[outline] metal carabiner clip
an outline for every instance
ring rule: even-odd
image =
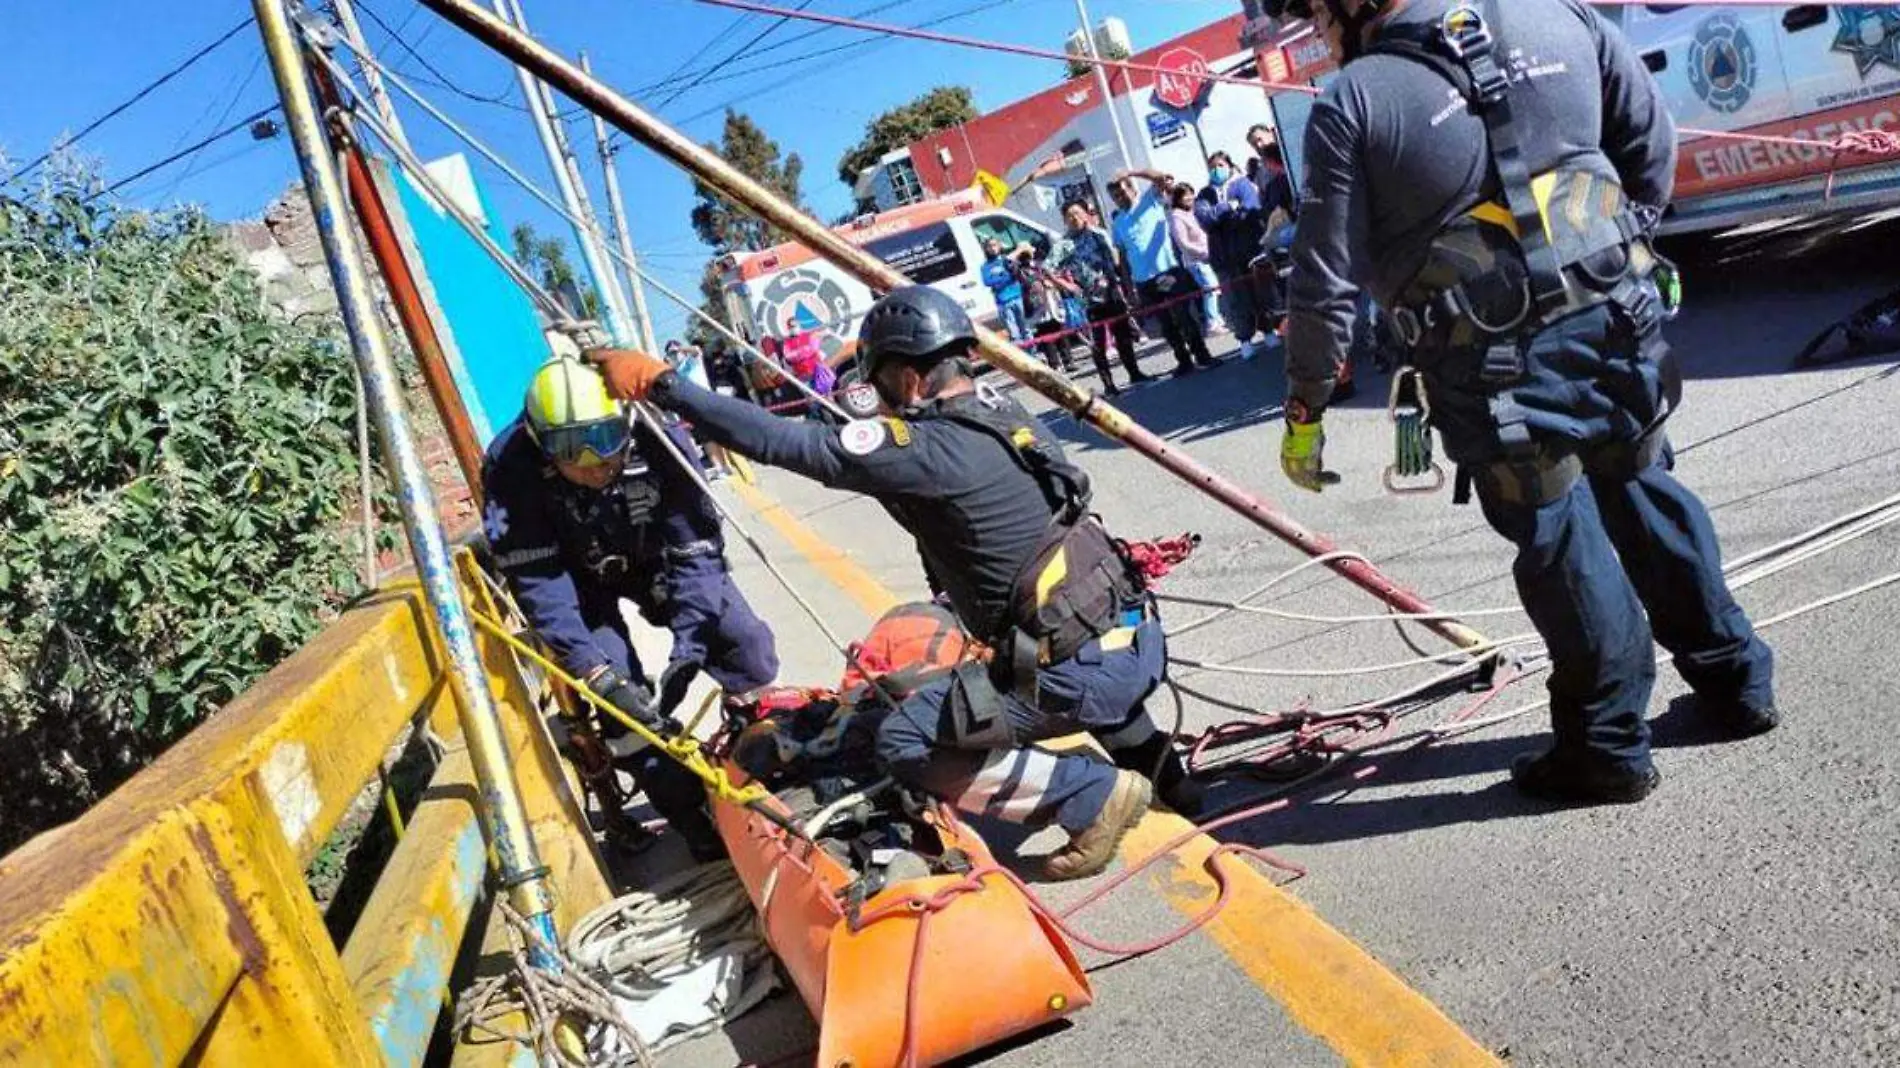
[[[1430,435],[1430,403],[1422,374],[1414,367],[1408,365],[1395,370],[1388,400],[1388,415],[1395,427],[1395,460],[1383,470],[1382,483],[1387,492],[1394,495],[1433,494],[1446,484],[1445,470],[1433,459]],[[1401,484],[1401,479],[1428,477],[1428,481],[1412,485]],[[1405,385],[1409,378],[1412,385],[1412,401],[1405,400]]]

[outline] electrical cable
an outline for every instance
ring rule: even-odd
[[[113,192],[152,173],[195,153],[207,146],[248,127],[253,123],[280,110],[282,104],[276,104],[262,109],[208,136],[193,144],[108,185],[88,195],[82,202],[88,203]]]
[[[373,56],[360,52],[346,39],[340,36],[335,39],[352,53],[358,61],[380,72],[389,83],[498,169],[519,187],[571,224],[586,230],[598,230],[568,212],[566,207],[511,165],[498,153],[468,131]],[[843,420],[849,418],[831,398],[822,394],[719,320],[624,256],[612,242],[604,245],[610,257],[630,273],[731,341],[746,358],[768,367],[813,401]],[[317,57],[342,84],[348,84],[339,65],[329,56],[319,51]],[[382,137],[379,124],[371,129]]]
[[[475,102],[505,107],[526,113],[527,107],[513,102],[500,93],[485,95],[464,88],[455,83],[454,79],[438,68],[396,30],[392,28],[365,0],[356,0],[357,7],[378,27],[437,80],[436,86]]]
[[[708,78],[744,55],[789,21],[791,15],[781,15],[743,44],[734,49],[723,58],[704,70],[684,85],[674,89],[653,109],[656,113],[661,112],[685,93],[697,87]],[[810,6],[813,0],[798,0],[794,11],[801,12]]]
[[[23,166],[7,178],[7,182],[20,180],[49,159],[61,148],[76,143],[104,124],[125,111],[174,78],[188,69],[252,24],[255,18],[247,16],[208,44],[202,47],[120,103],[91,121],[77,132],[58,141],[56,146]]]

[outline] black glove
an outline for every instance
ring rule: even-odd
[[[670,663],[661,675],[658,684],[659,695],[655,705],[656,712],[663,713],[670,717],[684,701],[690,686],[700,671],[700,665],[695,661],[683,660]]]
[[[599,696],[641,724],[656,732],[664,730],[666,723],[656,712],[651,692],[644,686],[634,681],[618,670],[610,666],[599,670],[589,677],[587,681],[591,689]]]

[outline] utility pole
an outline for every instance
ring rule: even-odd
[[[568,214],[588,225],[575,225],[575,236],[592,281],[605,310],[608,330],[618,343],[636,345],[638,337],[629,316],[575,161],[557,122],[551,94],[525,67],[515,66],[524,97]],[[497,17],[527,33],[526,18],[517,0],[492,0]]]
[[[394,109],[392,101],[387,92],[380,71],[370,64],[360,64],[361,70],[372,104],[382,121],[397,139],[407,144],[406,134]],[[330,0],[340,26],[352,46],[362,55],[371,55],[355,14],[352,0]]]
[[[1122,170],[1134,168],[1134,162],[1115,102],[1112,88],[1106,70],[1100,63],[1101,58],[1095,44],[1094,26],[1084,0],[1074,0],[1080,22],[1086,53],[1092,63],[1095,79],[1109,117],[1114,136],[1120,154]]]
[[[603,119],[596,112],[592,117],[597,149],[604,178],[609,222],[614,231],[632,301],[632,310],[637,339],[649,353],[657,353],[658,346],[645,296],[643,281],[638,270],[638,258],[631,238],[629,221],[622,198],[615,160],[615,148],[611,145],[608,129]],[[584,50],[579,57],[582,70],[591,74],[591,64]]]

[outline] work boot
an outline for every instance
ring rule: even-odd
[[[1660,784],[1661,774],[1652,766],[1640,771],[1614,767],[1580,758],[1559,755],[1552,750],[1537,754],[1523,754],[1514,761],[1511,771],[1511,781],[1520,792],[1538,799],[1572,804],[1633,803],[1642,801]]]
[[[1778,709],[1772,704],[1759,708],[1753,708],[1741,702],[1704,699],[1698,696],[1696,700],[1696,711],[1702,718],[1714,724],[1735,739],[1744,739],[1767,733],[1779,725]]]
[[[1093,823],[1074,835],[1068,845],[1044,859],[1043,876],[1050,881],[1072,880],[1095,874],[1108,864],[1125,834],[1143,817],[1152,802],[1153,790],[1148,780],[1140,774],[1126,770],[1117,770],[1115,783],[1110,795]]]
[[[1165,733],[1157,731],[1149,740],[1141,744],[1112,751],[1110,756],[1118,767],[1151,777],[1156,797],[1171,810],[1191,821],[1199,818],[1205,805],[1205,790],[1202,784],[1189,775],[1178,753]]]
[[[1137,370],[1130,370],[1130,382],[1131,386],[1144,384],[1154,382],[1158,380],[1157,376],[1153,375]]]

